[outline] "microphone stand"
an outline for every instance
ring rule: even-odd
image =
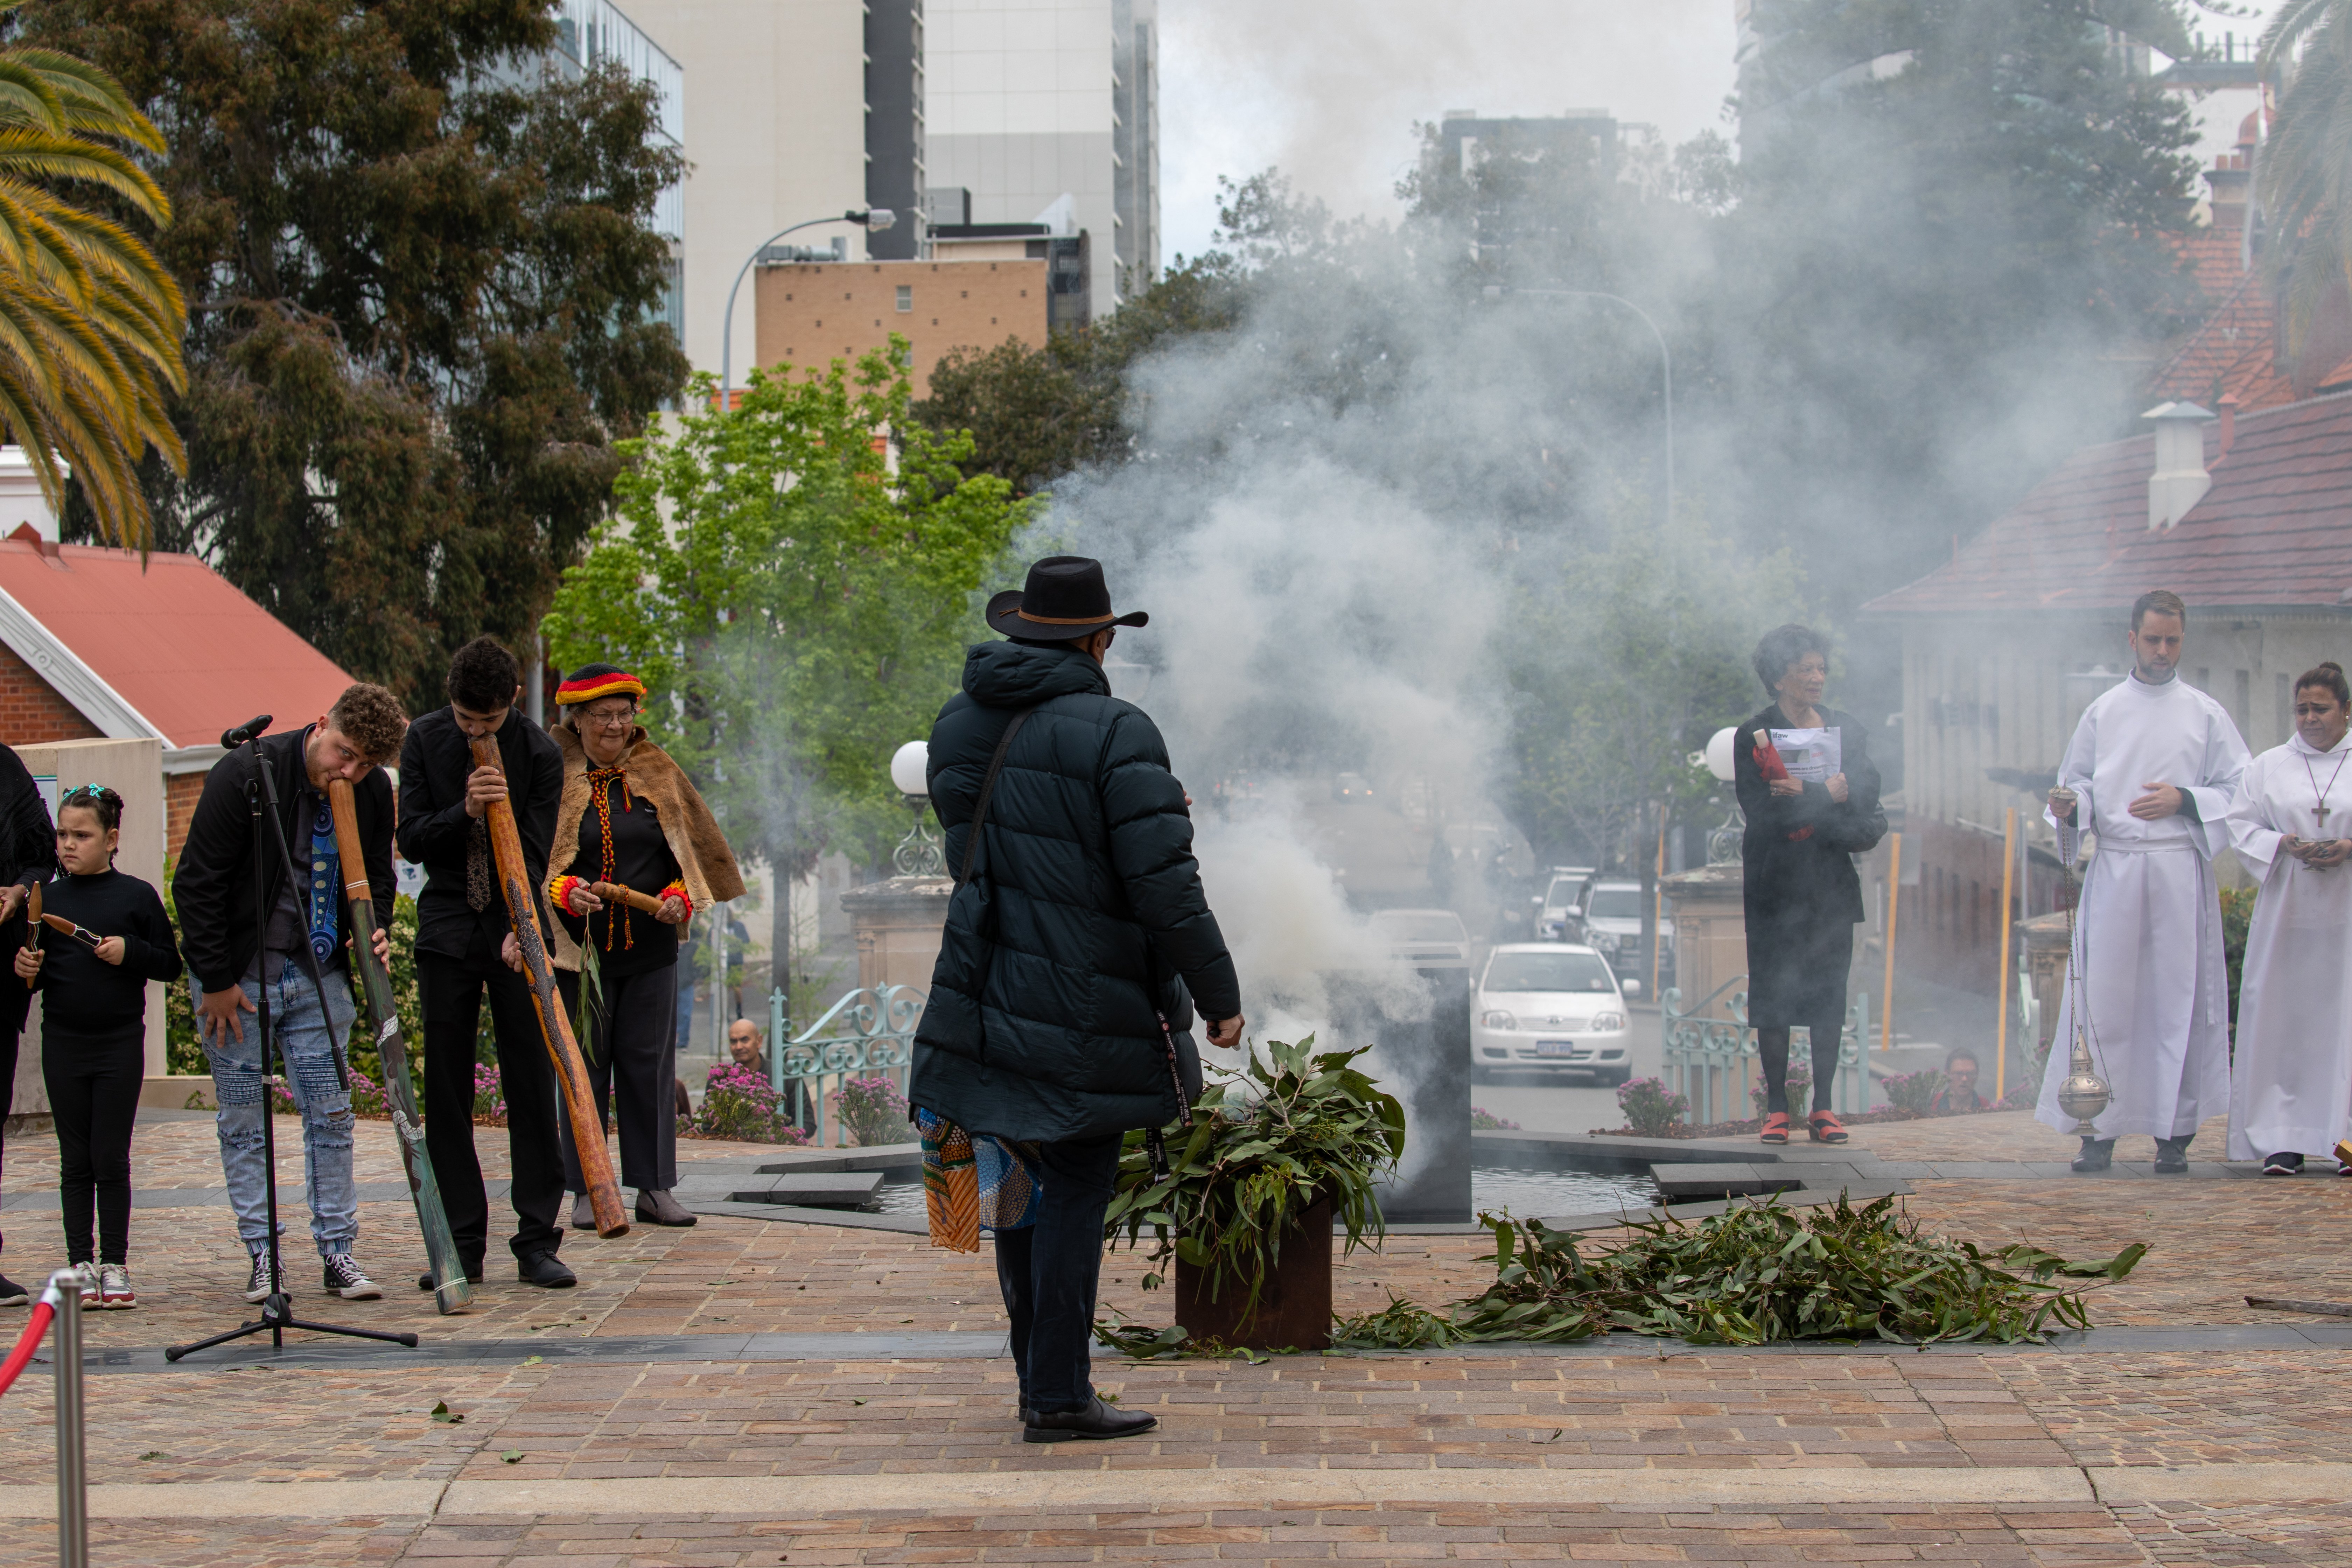
[[[256,948],[263,976],[255,1010],[263,1087],[262,1123],[265,1159],[268,1260],[273,1289],[263,1301],[260,1319],[200,1341],[164,1349],[166,1361],[175,1363],[190,1353],[265,1331],[270,1333],[272,1350],[283,1350],[283,1332],[289,1329],[395,1343],[413,1348],[420,1342],[414,1332],[391,1332],[310,1321],[295,1317],[285,1284],[280,1247],[273,1112],[268,1090],[272,1037],[269,985],[263,950]],[[259,744],[266,718],[224,739],[241,739],[252,766],[246,790],[253,827],[253,890],[257,943],[267,937],[269,915],[262,822],[266,816],[271,839],[289,879],[296,876],[272,776]],[[327,1018],[322,975],[306,938],[302,958],[320,997],[323,1020]],[[290,1085],[293,1078],[281,1055],[280,1064]],[[335,1051],[339,1074],[342,1071],[340,1047]],[[371,941],[372,933],[362,932],[357,940]]]

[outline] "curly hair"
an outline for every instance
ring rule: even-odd
[[[329,724],[341,734],[372,762],[381,764],[394,757],[399,751],[408,721],[396,698],[386,688],[361,681],[349,687],[337,700],[328,714]]]
[[[68,790],[59,801],[58,812],[69,807],[88,809],[94,814],[102,833],[115,831],[120,826],[124,804],[121,795],[110,787],[95,784],[88,784]]]
[[[1789,668],[1807,654],[1819,654],[1826,664],[1832,654],[1828,641],[1822,635],[1804,626],[1791,623],[1776,627],[1759,641],[1753,657],[1753,668],[1769,695],[1779,696],[1778,684]]]
[[[477,712],[488,712],[506,708],[513,702],[521,680],[520,668],[512,654],[493,638],[484,635],[463,646],[452,658],[446,682],[446,692],[451,702]]]

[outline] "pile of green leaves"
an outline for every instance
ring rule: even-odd
[[[1470,1342],[1568,1342],[1621,1330],[1702,1344],[1752,1344],[1808,1339],[1874,1339],[1913,1345],[1951,1341],[2040,1343],[2049,1329],[2089,1327],[2080,1293],[2091,1283],[2125,1279],[2148,1249],[2137,1242],[2106,1261],[2072,1262],[2023,1243],[1993,1251],[1926,1233],[1885,1197],[1856,1209],[1842,1198],[1834,1206],[1797,1212],[1773,1202],[1747,1205],[1691,1223],[1672,1220],[1634,1226],[1635,1239],[1589,1258],[1580,1252],[1575,1236],[1532,1219],[1481,1215],[1495,1236],[1496,1279],[1484,1295],[1434,1313],[1399,1298],[1380,1312],[1340,1321],[1333,1345],[1360,1349],[1407,1349]]]
[[[1123,1230],[1129,1247],[1140,1247],[1146,1226],[1155,1237],[1143,1286],[1156,1289],[1171,1258],[1206,1273],[1211,1300],[1235,1288],[1245,1291],[1243,1320],[1255,1316],[1265,1280],[1276,1266],[1283,1237],[1315,1203],[1328,1196],[1345,1232],[1347,1251],[1386,1230],[1373,1184],[1402,1154],[1406,1128],[1401,1103],[1352,1065],[1364,1049],[1315,1053],[1312,1036],[1294,1044],[1269,1041],[1240,1071],[1208,1087],[1194,1108],[1191,1133],[1170,1128],[1169,1174],[1154,1178],[1142,1133],[1129,1133],[1114,1197],[1106,1215],[1106,1234],[1115,1248]]]

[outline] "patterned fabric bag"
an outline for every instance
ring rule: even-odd
[[[983,1134],[971,1134],[938,1114],[918,1107],[914,1116],[922,1145],[927,1215],[932,1246],[956,1251],[977,1252],[980,1230],[1004,1231],[1028,1227],[1035,1223],[1042,1186],[1034,1147]]]

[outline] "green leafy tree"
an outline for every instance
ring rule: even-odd
[[[1169,273],[1101,324],[1055,331],[1042,347],[1011,338],[994,347],[952,349],[931,371],[928,395],[910,410],[917,420],[941,435],[968,431],[973,443],[962,471],[1003,478],[1022,495],[1034,493],[1080,467],[1122,461],[1134,451],[1140,407],[1129,373],[1145,356],[1190,334],[1227,331],[1237,322],[1244,289],[1231,257],[1214,253],[1189,263],[1180,258]]]
[[[2301,357],[2330,307],[2336,317],[2328,344],[2341,353],[2347,290],[2352,290],[2352,5],[2341,0],[2286,0],[2273,16],[2261,42],[2264,74],[2285,81],[2275,128],[2257,163],[2260,192],[2271,238],[2264,262],[2285,304],[2283,322],[2289,356]]]
[[[978,627],[973,601],[1031,511],[1001,477],[959,473],[971,443],[912,423],[902,340],[889,350],[803,375],[755,371],[735,413],[709,409],[699,379],[693,408],[671,427],[624,447],[635,464],[618,479],[619,513],[562,581],[544,626],[551,655],[568,665],[606,658],[641,672],[653,690],[647,726],[697,781],[738,853],[761,859],[776,875],[770,949],[780,974],[795,951],[787,888],[836,841],[870,850],[906,822],[887,773],[897,746],[927,734],[940,707],[957,689],[964,647]]]
[[[688,366],[667,325],[653,319],[670,282],[670,242],[650,226],[656,195],[680,174],[680,156],[652,141],[657,108],[651,89],[608,65],[572,78],[545,64],[557,33],[546,0],[47,0],[25,14],[26,39],[102,66],[163,133],[154,177],[173,208],[155,248],[189,302],[188,388],[169,408],[188,458],[184,480],[153,461],[145,469],[162,546],[199,551],[235,584],[349,668],[390,685],[415,707],[435,702],[446,650],[484,631],[520,645],[609,501],[622,441],[680,391]]]
[[[1749,559],[1685,515],[1669,531],[1631,523],[1567,555],[1554,575],[1531,574],[1521,584],[1508,678],[1516,708],[1507,793],[1514,821],[1538,847],[1581,843],[1627,866],[1644,884],[1644,940],[1654,939],[1655,856],[1661,810],[1669,822],[1705,803],[1720,786],[1687,759],[1717,730],[1747,716],[1761,700],[1748,661],[1758,637],[1797,612],[1800,583],[1788,555]],[[1637,500],[1624,509],[1637,518],[1644,510]]]

